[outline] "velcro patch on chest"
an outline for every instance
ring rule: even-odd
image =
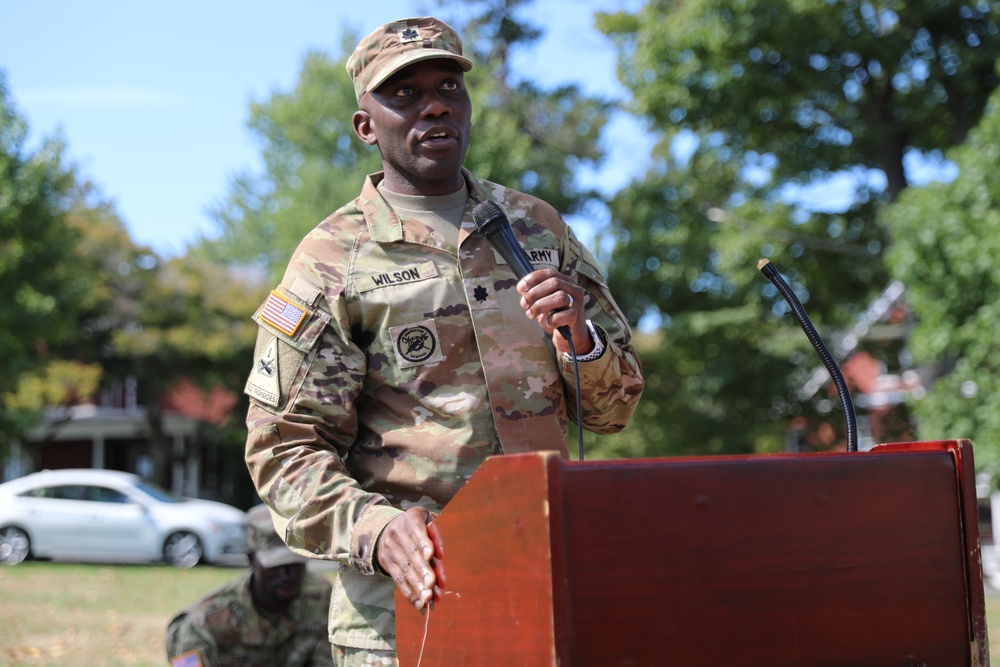
[[[558,249],[549,248],[539,248],[529,249],[525,248],[524,250],[530,262],[535,269],[544,268],[550,268],[556,270],[560,270],[561,262]],[[494,248],[493,252],[495,261],[500,265],[505,265],[506,261]]]
[[[399,368],[407,368],[442,361],[444,357],[440,341],[434,320],[430,319],[418,322],[391,327],[389,331]]]
[[[499,307],[494,287],[490,281],[484,278],[478,277],[476,278],[465,278],[464,281],[468,302],[471,310],[480,310],[495,309]]]
[[[438,273],[435,265],[431,260],[416,266],[401,268],[396,268],[392,270],[360,277],[355,280],[355,286],[359,292],[364,292],[385,287],[414,283],[436,277]]]

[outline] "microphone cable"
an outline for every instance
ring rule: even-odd
[[[571,337],[565,337],[569,346],[574,368],[577,421],[579,461],[584,461],[584,448],[582,398],[580,383],[579,363],[576,353],[575,348]]]

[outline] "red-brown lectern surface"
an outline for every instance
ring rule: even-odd
[[[437,519],[444,541],[449,592],[426,617],[397,597],[397,643],[401,667],[482,667],[843,666],[983,666],[989,663],[971,444],[967,440],[883,445],[862,453],[564,462],[554,455],[530,454],[490,458]]]

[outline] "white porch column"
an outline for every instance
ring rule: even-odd
[[[173,459],[171,481],[171,491],[180,495],[185,495],[185,486],[184,464],[183,460],[184,454],[184,435],[180,432],[176,432],[173,437]]]
[[[194,498],[199,497],[200,489],[200,456],[191,456],[186,462],[185,495]]]
[[[91,468],[96,469],[105,469],[105,439],[103,431],[96,431],[92,436],[92,445]]]

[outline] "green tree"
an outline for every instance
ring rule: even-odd
[[[751,163],[760,156],[775,156],[770,167],[779,186],[789,180],[808,182],[832,172],[862,167],[883,171],[889,198],[895,198],[908,184],[903,160],[908,150],[931,151],[960,143],[982,113],[990,93],[997,83],[993,65],[1000,53],[1000,4],[990,0],[968,3],[951,0],[892,0],[876,3],[859,0],[697,0],[685,2],[651,2],[636,16],[618,15],[601,19],[605,30],[629,46],[631,57],[622,61],[622,78],[635,93],[635,109],[664,131],[687,128],[701,136],[720,131],[733,156]]]
[[[17,111],[8,95],[5,74],[0,70],[0,281],[7,303],[0,311],[0,422],[0,446],[11,440],[37,413],[33,406],[14,398],[20,379],[26,374],[44,375],[47,351],[74,336],[76,316],[92,302],[89,284],[72,260],[77,236],[67,219],[69,206],[80,197],[75,171],[67,162],[60,139],[48,139],[33,153],[26,148],[27,124]]]
[[[213,211],[220,235],[199,244],[196,251],[210,258],[233,263],[263,267],[273,281],[279,279],[292,252],[304,235],[324,218],[357,195],[365,175],[379,169],[378,155],[357,138],[353,130],[352,116],[357,107],[353,87],[344,68],[346,57],[335,59],[324,53],[313,52],[306,54],[296,87],[290,92],[274,92],[267,101],[251,103],[248,127],[260,144],[263,169],[261,173],[246,171],[231,181],[228,195]],[[343,49],[349,53],[357,39],[345,36]]]
[[[166,392],[184,380],[207,390],[220,386],[239,393],[251,365],[256,326],[249,316],[260,303],[261,276],[248,270],[236,269],[190,255],[162,262],[142,275],[143,288],[127,307],[127,325],[112,332],[110,352],[103,362],[111,375],[118,378],[133,377],[137,380],[140,403],[146,407],[156,476],[165,485],[170,448],[163,431],[162,400]],[[232,423],[243,424],[244,412],[232,415]]]
[[[674,437],[649,441],[648,453],[674,453],[695,445],[705,451],[769,451],[779,446],[789,417],[824,418],[814,406],[794,394],[817,362],[776,291],[753,267],[760,255],[773,258],[829,341],[838,328],[847,326],[890,280],[882,255],[894,236],[892,228],[876,224],[877,209],[909,185],[903,159],[909,154],[940,159],[939,150],[961,141],[983,111],[989,93],[997,86],[992,64],[1000,53],[999,3],[826,1],[782,0],[690,0],[686,2],[650,2],[636,14],[601,15],[598,24],[619,46],[621,79],[632,92],[631,108],[649,122],[659,141],[653,152],[654,168],[612,201],[614,252],[610,276],[632,321],[662,322],[664,343],[643,358],[646,366],[679,374],[674,380],[655,379],[643,398]],[[845,205],[826,202],[837,176],[854,187]]]
[[[48,140],[33,154],[26,150],[27,125],[8,100],[5,80],[0,76],[0,282],[12,307],[0,308],[0,420],[0,449],[38,421],[45,408],[91,401],[101,387],[118,380],[136,379],[142,405],[147,409],[156,473],[163,484],[170,450],[163,434],[162,398],[179,381],[190,381],[205,389],[222,386],[239,391],[252,360],[255,326],[248,316],[259,305],[264,283],[260,270],[226,267],[193,254],[163,262],[151,249],[134,243],[114,207],[68,165],[62,141]],[[223,432],[209,435],[222,447],[245,441],[244,408],[232,417],[242,435]],[[238,468],[245,479],[241,457]]]
[[[550,90],[539,89],[530,78],[516,78],[510,68],[511,52],[530,46],[542,36],[542,30],[522,20],[518,11],[532,0],[475,0],[464,4],[472,17],[459,29],[476,67],[467,75],[474,110],[473,137],[465,165],[477,176],[537,195],[564,213],[580,213],[588,204],[601,198],[594,192],[578,185],[577,172],[581,167],[599,165],[605,156],[597,144],[610,109],[609,102],[585,94],[576,86],[565,86]]]
[[[1000,101],[1000,95],[994,95],[990,104],[993,112],[984,117],[962,146],[948,153],[959,169],[960,177],[952,182],[908,191],[885,212],[885,221],[896,230],[897,240],[887,255],[894,274],[907,284],[907,298],[918,317],[910,342],[915,363],[925,369],[925,378],[931,380],[926,397],[913,402],[922,439],[969,438],[975,443],[977,467],[1000,466],[1000,415],[994,402],[1000,390],[1000,345],[994,332],[1000,324],[1000,304],[995,297],[1000,289],[1000,237],[995,233],[1000,225],[1000,175],[996,172],[1000,157],[1000,118],[995,111]]]
[[[260,275],[189,256],[163,261],[147,247],[135,244],[113,206],[100,198],[91,186],[77,187],[61,214],[62,235],[74,242],[59,262],[74,279],[75,301],[64,309],[58,325],[68,328],[64,335],[50,336],[36,350],[33,367],[20,375],[19,380],[5,395],[6,404],[23,417],[16,426],[22,429],[37,419],[45,408],[91,401],[100,387],[134,378],[137,384],[140,403],[146,410],[157,481],[167,485],[171,447],[164,435],[162,406],[164,395],[181,381],[192,382],[205,390],[220,386],[238,390],[250,365],[255,329],[248,316],[259,304],[262,282]],[[203,433],[194,446],[211,437],[224,447],[235,439],[223,433]],[[233,415],[233,423],[242,425],[243,413]]]
[[[130,324],[135,312],[135,298],[144,287],[133,279],[140,265],[155,266],[155,260],[148,250],[135,248],[124,226],[110,204],[97,200],[93,187],[86,184],[74,189],[74,196],[62,215],[64,237],[73,241],[71,251],[62,258],[62,267],[74,278],[74,293],[78,296],[73,309],[65,311],[61,324],[69,327],[71,333],[50,339],[34,358],[36,367],[21,375],[13,390],[7,394],[8,405],[19,412],[29,421],[35,421],[47,407],[71,405],[91,400],[105,381],[105,363],[109,356],[112,333]]]
[[[102,385],[135,379],[140,403],[145,409],[156,481],[166,486],[174,451],[165,436],[163,406],[165,395],[181,383],[190,383],[207,392],[220,386],[238,394],[251,363],[255,328],[248,315],[258,306],[263,288],[260,272],[230,267],[191,254],[163,261],[148,247],[135,244],[124,224],[111,205],[92,197],[92,204],[72,210],[70,225],[79,232],[75,260],[82,274],[93,279],[94,306],[81,316],[77,335],[53,351],[55,360],[65,360],[55,367],[64,368],[66,363],[90,362],[83,368],[99,368]],[[194,449],[178,454],[183,457],[199,456],[216,493],[230,487],[226,500],[235,502],[242,487],[248,486],[241,453],[245,437],[245,405],[236,408],[221,428],[206,425],[188,445]],[[227,462],[219,452],[235,453]]]

